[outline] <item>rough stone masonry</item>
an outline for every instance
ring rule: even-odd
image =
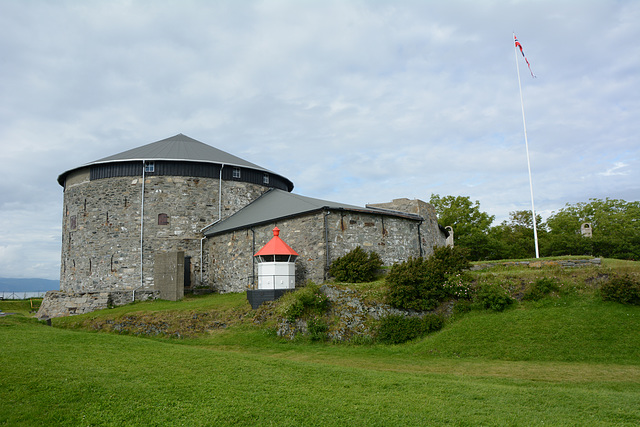
[[[296,272],[296,286],[303,286],[309,280],[320,283],[327,279],[327,272],[332,261],[358,246],[379,253],[384,263],[389,265],[412,256],[429,256],[435,246],[445,245],[446,232],[438,224],[433,207],[419,200],[397,199],[390,203],[358,207],[291,194],[293,183],[283,176],[181,134],[123,152],[66,171],[57,178],[64,191],[60,284],[60,292],[46,294],[38,317],[51,317],[81,313],[145,298],[157,298],[161,288],[158,277],[185,275],[175,282],[193,290],[204,288],[220,292],[243,292],[256,282],[255,252],[270,239],[273,227],[278,225],[284,238],[299,254]],[[167,272],[156,263],[163,263],[163,254],[182,254],[184,271]],[[278,195],[286,202],[264,210],[254,208],[259,203]],[[179,297],[183,290],[175,289],[168,293]],[[209,230],[221,226],[222,232],[210,234]],[[235,221],[239,224],[231,229],[224,225]],[[237,220],[249,211],[248,220]]]

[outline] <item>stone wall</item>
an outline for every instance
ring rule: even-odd
[[[405,260],[410,257],[428,256],[433,253],[434,246],[443,246],[445,242],[445,236],[438,226],[435,212],[431,214],[426,207],[420,213],[424,221],[386,214],[374,214],[350,211],[332,211],[327,217],[329,233],[330,253],[330,261],[342,256],[359,246],[366,250],[378,252],[386,266]]]
[[[424,254],[422,255],[427,256],[433,253],[433,248],[437,246],[442,246],[446,244],[446,236],[443,230],[439,226],[435,209],[432,205],[421,200],[415,199],[399,198],[387,203],[369,204],[366,206],[372,208],[384,209],[417,215],[424,219],[420,226],[421,244]]]
[[[229,233],[202,240],[201,229],[219,219],[219,209],[223,219],[232,215],[267,191],[268,187],[244,182],[223,180],[221,197],[218,178],[203,178],[147,175],[144,181],[144,210],[142,195],[142,177],[117,177],[89,180],[89,167],[72,172],[65,181],[60,287],[61,291],[73,295],[109,292],[113,295],[120,291],[133,292],[156,289],[154,279],[156,254],[182,251],[190,260],[190,281],[193,288],[210,286],[222,292],[240,292],[252,287],[257,278],[253,254],[271,239],[273,227],[278,226],[282,231],[281,237],[300,254],[296,264],[296,286],[311,280],[319,284],[326,279],[328,267],[332,261],[358,247],[379,253],[384,263],[390,265],[408,258],[429,255],[435,246],[444,245],[445,237],[439,228],[433,207],[419,200],[397,199],[388,204],[375,205],[380,209],[379,213],[344,210],[321,211]],[[384,209],[422,216],[424,220],[400,216]],[[144,214],[141,264],[141,210]],[[205,260],[201,267],[201,252]]]
[[[475,271],[489,269],[497,267],[512,267],[525,266],[531,268],[554,267],[571,268],[576,267],[601,266],[601,258],[591,258],[589,259],[572,259],[550,260],[526,261],[517,261],[496,263],[476,264],[471,267],[471,271]]]
[[[108,290],[154,289],[154,261],[156,253],[182,251],[191,258],[191,284],[200,286],[200,259],[201,229],[218,219],[219,204],[218,193],[220,188],[218,179],[168,176],[146,176],[145,181],[144,210],[143,257],[142,277],[140,265],[140,249],[141,243],[140,222],[142,182],[141,177],[118,177],[89,181],[89,169],[85,168],[69,176],[66,183],[64,202],[61,270],[61,290],[69,292],[90,292]],[[222,181],[222,214],[223,218],[231,215],[267,191],[268,187],[242,182]]]
[[[130,291],[124,291],[110,292],[106,291],[98,292],[69,293],[60,291],[48,291],[45,296],[36,317],[42,319],[82,314],[91,312],[113,306],[124,305],[133,302],[134,296],[134,292]],[[158,291],[135,291],[135,301],[145,301],[157,298]]]
[[[321,284],[327,277],[327,270],[332,261],[342,256],[359,246],[368,251],[374,251],[381,255],[384,265],[390,265],[405,260],[409,257],[427,256],[433,253],[433,247],[445,245],[445,236],[439,227],[435,218],[435,212],[423,211],[426,217],[423,221],[385,214],[374,214],[355,211],[333,210],[325,212],[320,211],[306,215],[215,236],[207,239],[205,245],[211,284],[220,292],[241,292],[252,287],[257,280],[257,269],[252,256],[273,237],[272,229],[276,226],[280,229],[280,237],[300,255],[296,262],[296,286],[300,286],[310,280]]]
[[[257,282],[257,269],[253,255],[273,237],[273,229],[276,225],[281,229],[280,237],[300,255],[296,262],[296,286],[303,284],[308,280],[322,282],[324,278],[324,269],[326,254],[325,247],[323,213],[321,212],[214,236],[205,240],[205,254],[208,260],[204,263],[209,265],[209,279],[214,288],[221,292],[243,292]]]
[[[400,310],[383,303],[368,301],[361,297],[356,289],[341,289],[328,285],[320,286],[320,292],[326,295],[329,302],[329,309],[327,314],[335,319],[330,328],[327,335],[328,339],[332,341],[347,342],[359,339],[364,339],[370,342],[374,339],[376,331],[372,327],[376,321],[391,315],[397,315],[407,317],[420,317],[430,312],[418,312],[410,310]],[[276,327],[276,333],[280,337],[292,340],[301,335],[308,334],[308,325],[306,320],[298,319],[293,323],[284,318],[280,318]]]

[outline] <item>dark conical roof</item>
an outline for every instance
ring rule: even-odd
[[[174,161],[183,161],[204,162],[244,167],[269,172],[271,172],[257,165],[189,137],[183,134],[179,134],[174,136],[120,153],[91,162],[88,165],[122,161],[140,161],[144,160],[151,161],[163,160]]]
[[[113,155],[96,160],[76,168],[71,169],[58,176],[58,181],[62,186],[66,177],[72,171],[89,166],[109,163],[139,161],[177,161],[220,164],[228,166],[242,167],[277,175],[273,172],[260,166],[206,144],[180,133],[174,136]],[[287,181],[293,185],[289,180],[283,177]]]

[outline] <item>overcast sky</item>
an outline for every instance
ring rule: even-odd
[[[296,194],[359,205],[404,197],[428,200],[431,194],[468,196],[501,223],[511,211],[531,208],[525,145],[513,39],[514,30],[537,77],[532,79],[522,57],[518,57],[528,135],[536,210],[545,218],[568,203],[606,197],[640,201],[640,2],[634,1],[278,1],[46,1],[0,0],[0,262],[0,277],[59,278],[63,193],[55,178],[64,171],[106,156],[182,133],[278,173],[294,182]]]

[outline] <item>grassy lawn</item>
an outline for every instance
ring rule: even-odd
[[[177,345],[171,342],[117,335],[80,332],[47,327],[26,319],[2,320],[0,331],[2,350],[0,422],[9,425],[211,425],[226,424],[321,425],[392,425],[475,424],[636,425],[640,420],[640,365],[552,362],[518,362],[473,358],[434,357],[423,351],[419,343],[395,347],[315,346],[280,343],[264,352],[219,350],[214,346]]]
[[[0,311],[7,313],[19,314],[27,316],[34,314],[40,306],[43,298],[31,298],[33,299],[19,300],[0,300]]]
[[[270,329],[246,320],[254,314],[243,295],[231,294],[194,298],[179,302],[142,303],[55,321],[51,328],[21,313],[0,319],[0,425],[367,425],[640,425],[640,308],[600,301],[591,287],[593,277],[616,267],[606,266],[594,273],[573,271],[564,276],[555,269],[538,273],[558,275],[569,290],[539,302],[520,303],[505,312],[472,311],[448,323],[442,331],[403,345],[357,345],[279,341]],[[156,313],[180,323],[201,314],[216,311],[210,320],[228,323],[223,327],[186,339],[141,337],[89,331],[87,326],[103,318],[119,318],[135,312]],[[476,273],[484,280],[495,280],[494,274],[511,281],[520,276],[516,270]],[[1,310],[9,312],[6,301],[0,303]],[[373,293],[381,284],[372,284]],[[625,267],[634,270],[638,263]]]

